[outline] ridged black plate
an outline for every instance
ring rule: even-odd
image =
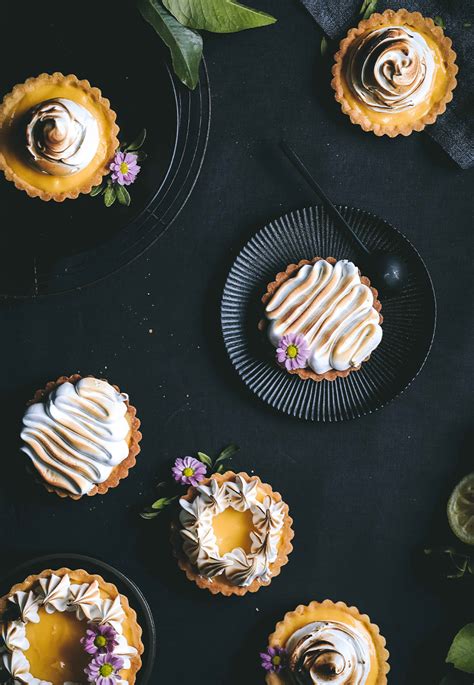
[[[125,595],[128,599],[131,607],[136,611],[138,623],[142,629],[142,640],[144,647],[144,652],[142,656],[142,667],[137,674],[136,685],[149,685],[151,677],[156,653],[156,630],[151,610],[143,594],[136,584],[118,569],[103,561],[79,554],[57,553],[27,560],[14,568],[2,573],[0,580],[0,597],[6,594],[14,584],[21,582],[30,575],[41,573],[45,569],[57,569],[63,567],[74,569],[83,569],[91,574],[100,574],[106,582],[111,582],[115,584],[120,593]]]
[[[229,274],[224,290],[221,313],[224,341],[232,362],[246,385],[262,399],[278,410],[302,419],[317,421],[340,421],[359,417],[378,410],[403,392],[420,371],[430,350],[436,326],[436,302],[432,282],[423,260],[406,237],[383,220],[366,211],[345,207],[338,207],[368,248],[393,252],[405,260],[409,270],[409,281],[400,295],[386,299],[381,296],[384,335],[381,343],[361,369],[345,378],[322,382],[306,381],[287,373],[276,365],[273,351],[256,328],[262,313],[261,297],[277,273],[293,263],[316,256],[352,259],[357,264],[358,253],[341,230],[337,228],[323,207],[317,206],[289,214],[268,224],[249,241],[237,258]]]

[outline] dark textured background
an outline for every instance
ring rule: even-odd
[[[259,6],[280,18],[276,26],[232,36],[206,37],[206,52],[213,94],[213,120],[207,157],[194,194],[173,227],[144,257],[115,276],[81,292],[30,302],[1,302],[0,347],[5,369],[1,377],[3,471],[1,478],[2,570],[35,554],[66,550],[85,553],[107,560],[131,576],[145,592],[154,612],[159,638],[154,683],[214,685],[256,685],[262,681],[257,657],[277,619],[298,604],[326,597],[355,604],[381,626],[392,654],[390,683],[437,684],[451,635],[472,616],[473,607],[465,586],[431,580],[421,562],[424,545],[452,541],[444,516],[445,501],[454,483],[472,467],[471,400],[472,356],[472,173],[462,171],[424,134],[389,141],[364,133],[339,112],[329,89],[328,66],[320,60],[320,31],[300,4],[286,0],[260,0]],[[439,314],[435,344],[424,370],[403,396],[374,416],[338,425],[314,425],[276,414],[244,389],[225,356],[219,324],[219,302],[227,271],[244,242],[269,219],[312,202],[310,194],[279,154],[276,143],[283,134],[297,146],[335,201],[367,209],[385,217],[409,237],[427,262],[437,291]],[[255,471],[284,495],[294,518],[296,532],[294,552],[280,577],[255,595],[228,599],[210,596],[187,582],[171,558],[166,521],[141,521],[137,512],[155,497],[154,486],[176,456],[200,450],[214,452],[232,440],[241,445],[235,468]],[[143,423],[142,454],[128,479],[106,496],[72,503],[47,494],[27,477],[17,449],[18,425],[25,402],[47,381],[75,371],[103,375],[129,393]],[[111,69],[126,70],[126,45],[132,59],[139,59],[139,46],[128,45],[125,33],[107,38],[103,61],[111,60]],[[2,231],[11,230],[12,216],[3,217]],[[151,89],[149,99],[158,106],[160,95]],[[152,73],[152,55],[141,57]]]

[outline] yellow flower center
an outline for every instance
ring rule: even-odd
[[[192,467],[188,467],[183,470],[183,475],[187,477],[189,477],[193,475],[194,473],[194,469],[190,468]]]
[[[127,174],[129,170],[129,166],[126,162],[122,162],[120,166],[120,172],[124,175],[126,175]]]
[[[104,647],[107,643],[107,641],[105,637],[101,635],[100,635],[96,637],[94,642],[95,646],[100,647]]]
[[[106,663],[100,667],[99,672],[101,676],[106,677],[110,676],[113,672],[114,671],[113,667],[109,664]]]
[[[293,359],[297,357],[298,353],[298,347],[293,344],[289,344],[287,348],[287,356],[288,358]]]
[[[275,666],[279,666],[281,663],[281,657],[277,655],[275,655],[272,659],[272,664]]]

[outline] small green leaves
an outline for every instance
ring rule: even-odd
[[[140,513],[141,517],[146,520],[150,520],[157,517],[166,507],[178,498],[178,495],[170,497],[162,497],[157,500],[145,511]]]
[[[134,152],[139,150],[143,145],[146,139],[147,133],[146,129],[143,129],[134,141],[125,147],[125,151],[130,152]]]
[[[129,206],[131,202],[131,197],[126,187],[118,184],[114,185],[116,197],[121,205]]]
[[[209,468],[212,468],[212,461],[210,457],[206,454],[202,452],[197,452],[198,459]]]
[[[321,56],[323,57],[327,54],[328,46],[328,41],[326,36],[324,34],[321,40],[320,48]]]
[[[378,0],[364,0],[360,9],[360,14],[363,19],[367,19],[374,13],[376,9],[378,4]]]
[[[199,81],[199,70],[202,57],[203,45],[202,37],[196,32],[183,25],[163,7],[159,0],[138,0],[138,7],[144,19],[152,26],[169,49],[171,54],[174,71],[183,84],[193,91]]]
[[[93,197],[102,194],[105,188],[105,184],[103,181],[102,183],[96,186],[94,186],[90,192],[90,196]]]
[[[270,15],[239,3],[234,0],[195,0],[163,0],[163,4],[180,23],[188,28],[208,31],[216,33],[230,33],[248,29],[260,27],[275,23],[276,19]]]
[[[105,190],[104,195],[104,203],[106,207],[111,207],[115,202],[117,198],[115,186],[111,184],[110,183]]]
[[[446,662],[453,664],[456,669],[468,673],[474,673],[474,623],[470,623],[460,630],[455,637],[446,658]]]
[[[434,17],[434,22],[435,24],[443,29],[446,29],[446,26],[444,21],[441,16],[438,15]]]
[[[214,467],[221,465],[226,461],[231,459],[233,454],[238,451],[239,447],[234,444],[230,444],[230,445],[226,447],[221,451],[216,460],[214,464]]]

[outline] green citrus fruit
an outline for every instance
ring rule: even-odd
[[[463,542],[469,545],[474,545],[474,472],[464,478],[455,488],[452,493],[448,502],[447,512],[449,523],[455,535]]]

